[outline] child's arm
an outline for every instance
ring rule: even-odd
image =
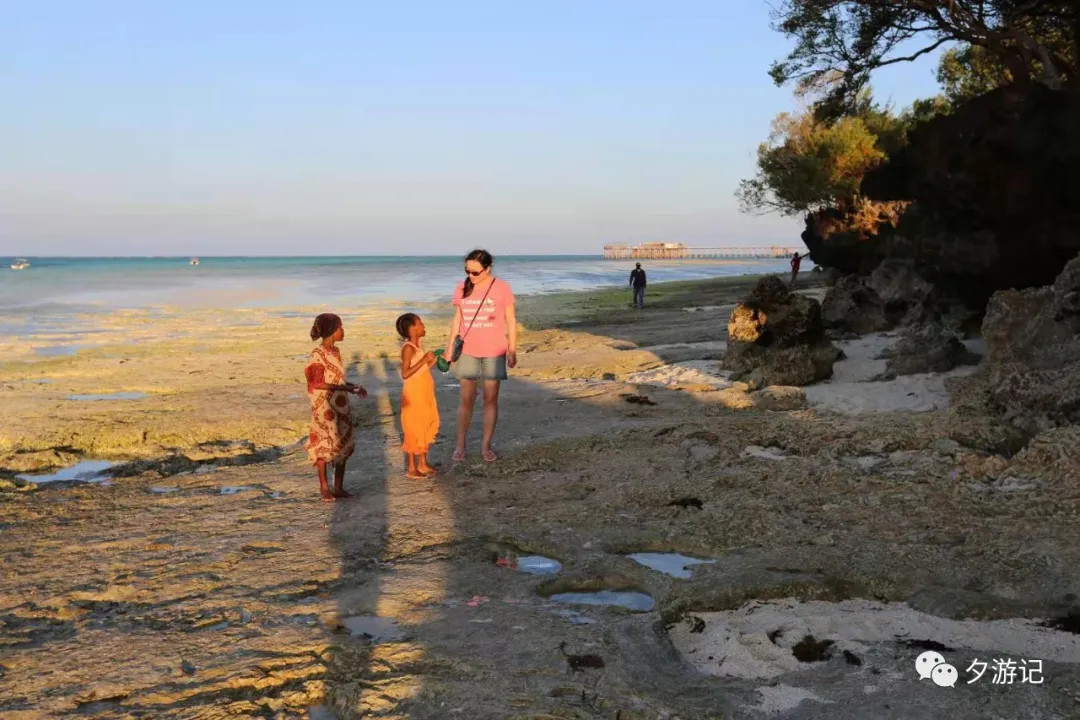
[[[355,386],[350,384],[342,385],[336,385],[325,383],[325,371],[322,365],[314,363],[305,368],[305,375],[309,390],[338,391],[351,391]]]
[[[434,355],[430,352],[426,353],[422,361],[415,364],[412,362],[416,351],[414,347],[410,345],[405,345],[402,350],[401,367],[401,375],[403,380],[406,380],[422,369],[426,369],[430,368],[434,360]]]

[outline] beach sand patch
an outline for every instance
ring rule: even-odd
[[[945,387],[945,378],[969,375],[975,371],[975,366],[959,367],[947,373],[933,373],[901,376],[889,381],[874,381],[886,371],[886,361],[881,355],[896,345],[900,339],[898,334],[884,332],[868,334],[852,340],[838,342],[837,346],[844,352],[846,358],[834,364],[833,375],[829,380],[805,387],[807,401],[810,407],[851,415],[894,412],[898,411],[925,412],[948,408],[949,400]],[[977,350],[980,341],[972,340],[964,343]]]
[[[884,604],[860,599],[838,602],[786,600],[753,602],[733,611],[694,613],[695,623],[680,623],[670,630],[671,640],[680,653],[702,673],[721,677],[751,679],[774,679],[806,668],[793,650],[810,635],[819,643],[828,641],[830,656],[840,657],[846,651],[857,657],[865,655],[873,645],[915,642],[916,648],[928,641],[955,651],[964,650],[1005,656],[1041,659],[1045,662],[1080,664],[1080,635],[1045,627],[1039,621],[1020,619],[982,621],[946,619],[918,611],[903,603]]]
[[[693,360],[663,366],[629,375],[626,379],[627,383],[633,384],[666,387],[693,386],[706,386],[718,389],[732,388],[734,384],[730,379],[730,373],[720,370],[717,362],[705,360]]]

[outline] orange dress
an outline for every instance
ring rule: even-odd
[[[435,384],[430,368],[422,368],[405,380],[402,388],[401,409],[401,421],[403,436],[402,450],[407,454],[421,455],[426,453],[435,439],[440,427],[440,420],[435,393]],[[414,347],[413,366],[421,363],[424,353],[418,346],[412,343],[405,343]]]
[[[347,392],[320,390],[313,386],[320,384],[340,385],[345,383],[345,370],[338,349],[328,350],[320,344],[312,351],[309,365],[305,369],[307,388],[312,410],[312,424],[306,448],[310,461],[314,464],[321,460],[330,463],[345,462],[353,453],[356,446]]]

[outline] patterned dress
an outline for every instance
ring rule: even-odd
[[[426,454],[430,446],[434,441],[441,425],[436,399],[434,378],[429,368],[424,367],[405,380],[402,388],[401,409],[401,422],[403,434],[402,452],[417,455]],[[405,343],[414,347],[413,366],[418,365],[422,361],[424,354],[419,347],[412,343]]]
[[[315,389],[317,384],[340,385],[345,383],[345,372],[340,353],[337,349],[327,349],[320,344],[312,350],[310,362],[305,369],[307,392],[312,406],[312,425],[307,444],[308,457],[314,465],[320,460],[330,463],[344,462],[354,453],[355,441],[347,392]]]

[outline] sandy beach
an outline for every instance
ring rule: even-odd
[[[996,421],[951,403],[942,373],[878,380],[896,334],[882,333],[837,340],[845,354],[830,380],[806,387],[751,390],[719,370],[731,309],[757,279],[743,277],[651,285],[643,312],[631,309],[624,289],[521,297],[520,365],[503,389],[497,464],[480,462],[478,412],[467,462],[449,467],[457,385],[452,375],[435,376],[444,430],[432,455],[444,472],[431,482],[405,479],[399,445],[396,317],[400,304],[335,308],[346,324],[342,349],[351,380],[368,387],[369,399],[352,399],[358,445],[345,482],[354,499],[325,505],[299,441],[309,430],[303,375],[314,308],[126,311],[102,320],[90,347],[42,356],[40,338],[0,339],[0,716],[14,720],[72,715],[87,718],[620,718],[1068,718],[1080,711],[1080,634],[1072,609],[1080,592],[1076,537],[1080,497],[1062,483],[1080,472],[1080,454],[1033,442],[1019,454]],[[1041,662],[1042,684],[971,682],[968,666],[998,657]],[[961,674],[955,688],[920,680],[914,661],[925,650],[938,650]],[[55,472],[89,461],[105,475],[82,482],[27,482],[25,475]],[[445,343],[447,307],[413,305],[430,327],[429,348]],[[584,604],[574,593],[595,593],[628,607]],[[807,272],[800,291],[820,298],[825,289]],[[656,559],[629,557],[643,552],[686,555]]]

